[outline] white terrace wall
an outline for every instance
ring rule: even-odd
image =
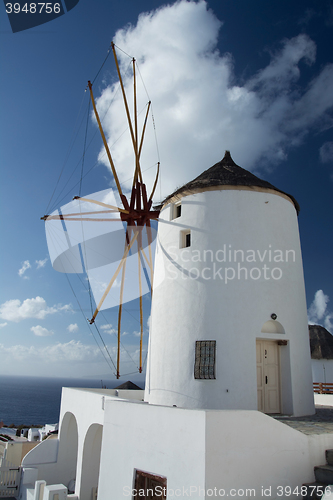
[[[195,485],[204,489],[205,459],[205,413],[199,411],[153,406],[142,403],[115,401],[107,401],[101,458],[100,479],[98,489],[98,498],[102,500],[110,498],[119,500],[124,499],[132,499],[131,491],[133,486],[134,468],[144,471],[167,477],[167,487],[173,491]],[[183,494],[175,496],[183,498]],[[167,498],[173,498],[169,494]]]
[[[80,495],[81,500],[85,500],[87,493],[88,483],[98,483],[99,460],[103,430],[105,402],[109,399],[113,399],[118,402],[125,395],[130,398],[142,400],[144,396],[144,390],[133,391],[119,390],[117,397],[114,390],[100,389],[63,388],[59,421],[59,438],[43,441],[27,454],[22,463],[24,467],[38,468],[38,479],[45,479],[49,485],[60,483],[67,486],[71,479],[76,479],[76,493]],[[81,477],[84,468],[87,477]],[[91,458],[84,460],[84,455]],[[92,463],[89,468],[89,459]]]
[[[41,442],[26,455],[23,459],[21,464],[23,468],[38,468],[38,475],[37,479],[43,479],[49,483],[54,483],[57,476],[57,464],[56,464],[58,455],[59,439],[49,439]]]
[[[99,482],[99,498],[103,500],[110,497],[118,499],[131,499],[135,469],[167,477],[168,498],[178,497],[199,500],[212,498],[212,491],[222,489],[231,496],[238,498],[247,497],[242,490],[255,489],[255,498],[299,498],[299,495],[283,495],[278,487],[300,488],[303,483],[314,481],[313,466],[325,463],[325,450],[333,447],[333,434],[312,435],[308,436],[257,411],[207,410],[192,410],[120,401],[107,401],[103,438]],[[261,488],[271,488],[271,494],[264,496]],[[239,496],[230,490],[240,490]]]
[[[268,497],[273,499],[278,497],[287,498],[289,493],[288,486],[293,490],[304,483],[314,481],[314,466],[326,463],[325,450],[331,448],[333,444],[333,434],[306,435],[278,421],[259,412],[243,411],[208,411],[206,415],[206,489],[223,489],[230,494],[231,489],[248,490],[255,491],[255,498]],[[299,489],[299,495],[291,495],[290,498],[301,498]],[[246,496],[239,494],[236,498],[250,496],[249,492]],[[261,491],[266,490],[266,497]]]

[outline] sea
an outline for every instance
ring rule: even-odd
[[[49,378],[14,376],[6,376],[0,375],[0,419],[5,425],[9,426],[14,423],[14,428],[24,424],[27,428],[33,425],[41,425],[58,423],[59,419],[61,397],[62,387],[102,388],[100,387],[114,388],[122,382],[112,380],[112,381],[93,379],[53,378]]]

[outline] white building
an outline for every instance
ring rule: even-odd
[[[146,382],[146,398],[149,403],[192,408],[262,410],[266,413],[280,413],[302,415],[314,413],[306,302],[297,217],[298,205],[292,196],[283,193],[235,164],[227,151],[224,159],[178,190],[164,202],[160,216],[165,222],[159,224],[150,335],[148,372]],[[201,364],[211,363],[209,371],[199,373]],[[198,351],[209,346],[211,350],[210,357]]]
[[[313,467],[325,462],[324,451],[333,447],[333,434],[306,436],[264,413],[280,413],[302,415],[314,413],[310,356],[303,276],[297,221],[297,201],[237,166],[227,152],[223,160],[168,198],[162,208],[158,234],[146,391],[120,391],[101,389],[63,389],[58,439],[43,441],[23,459],[24,472],[21,498],[25,500],[35,480],[44,480],[48,485],[57,484],[52,491],[62,491],[61,483],[76,492],[67,497],[83,500],[119,500],[127,498],[185,498],[198,499],[227,496],[264,498],[280,498],[286,487],[295,488],[314,480]],[[155,497],[142,495],[149,488],[155,488]],[[295,492],[290,498],[300,498]]]

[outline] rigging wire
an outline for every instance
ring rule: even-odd
[[[90,102],[90,100],[89,99],[88,109],[86,126],[84,142],[82,159],[81,174],[80,179],[79,192],[79,196],[81,196],[82,183],[83,175],[84,163],[86,151],[86,145],[88,128],[89,120]]]
[[[157,137],[156,128],[153,110],[153,106],[151,103],[151,113],[153,126],[155,142],[156,149],[158,158],[158,162],[160,163],[160,155],[159,150]],[[147,95],[149,101],[151,102],[151,100],[147,89],[144,82],[138,63],[136,62],[137,67],[140,78],[143,86]],[[160,188],[160,199],[162,199],[161,191],[162,179],[162,173],[160,169],[160,176],[159,180]]]
[[[118,47],[116,48],[125,54],[125,55],[132,59],[133,59],[133,56],[130,55],[125,52],[125,51],[115,44],[113,45],[116,47]]]
[[[82,116],[81,122],[78,128],[77,129],[77,124],[82,108],[85,97],[86,92],[84,92],[83,98],[82,98],[78,114],[75,123],[73,130],[72,136],[63,164],[54,189],[49,201],[48,205],[46,208],[45,213],[48,213],[48,211],[55,193],[59,184],[61,178],[65,167],[68,161],[71,152],[74,146],[75,141],[77,137],[83,121],[85,115]]]
[[[110,369],[112,370],[112,368],[103,350],[100,345],[99,345],[95,336],[88,323],[88,327],[97,345],[100,350]],[[77,297],[70,281],[67,273],[65,273],[68,283],[76,300],[80,310],[83,316],[85,317],[85,315],[82,308],[80,303]],[[113,366],[115,367],[114,363],[107,349],[106,348],[107,351]],[[115,373],[112,374],[115,375]]]
[[[116,368],[115,363],[114,363],[107,347],[104,341],[96,324],[94,322],[96,330],[103,344],[105,349],[108,354],[114,368],[116,371]]]
[[[110,46],[107,52],[107,54],[101,66],[92,82],[92,86],[93,85],[98,76],[107,60],[110,54],[111,50],[111,43]]]

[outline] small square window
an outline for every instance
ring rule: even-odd
[[[181,203],[176,203],[178,204],[172,204],[171,209],[171,219],[169,220],[173,220],[177,218],[181,217],[181,212],[182,210]]]
[[[215,373],[216,341],[196,341],[195,350],[195,354],[194,379],[216,379]]]
[[[189,230],[184,230],[186,231],[181,231],[180,238],[180,248],[187,248],[191,246],[191,231]]]

